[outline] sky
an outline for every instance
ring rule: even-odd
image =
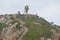
[[[60,25],[60,0],[0,0],[0,14],[10,14],[17,13],[17,11],[20,11],[23,15],[24,11],[24,7],[25,5],[29,5],[29,14],[37,14],[41,17],[42,17],[48,21],[50,22],[54,22],[55,24]]]

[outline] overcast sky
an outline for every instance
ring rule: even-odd
[[[36,14],[36,13],[40,16],[44,18],[50,22],[52,21],[53,22],[59,25],[60,25],[60,0],[0,0],[0,14],[4,13],[3,14],[9,13],[8,14],[12,13],[16,13],[17,11],[21,11],[22,14],[24,11],[24,7],[25,5],[29,5],[30,8],[29,13]]]

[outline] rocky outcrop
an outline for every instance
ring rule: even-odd
[[[17,29],[16,27],[18,26],[15,26],[19,24],[18,23],[14,23],[13,25],[3,28],[1,35],[1,39],[4,40],[22,40],[22,37],[28,32],[28,28],[24,27],[23,25],[18,27],[21,29]]]

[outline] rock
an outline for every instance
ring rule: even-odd
[[[17,40],[22,40],[22,38],[28,31],[29,30],[25,27],[21,27],[20,29],[15,28],[17,27],[15,26],[19,23],[14,23],[14,24],[8,27],[4,28],[3,28],[1,36],[2,40],[14,40],[19,39]]]

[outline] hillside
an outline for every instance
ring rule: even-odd
[[[21,34],[17,34],[16,36],[18,35],[20,35],[16,38],[16,40],[19,40],[20,38],[22,38],[22,40],[40,40],[41,39],[41,37],[43,37],[47,39],[47,38],[51,38],[52,37],[52,32],[51,32],[51,29],[53,29],[56,30],[57,33],[60,33],[59,31],[60,31],[60,30],[59,30],[60,29],[59,26],[56,25],[51,25],[52,24],[47,21],[43,18],[36,15],[30,15],[30,14],[27,15],[27,14],[21,14],[19,15],[19,14],[13,14],[12,15],[11,14],[7,16],[11,18],[7,18],[7,21],[4,22],[3,23],[0,23],[0,32],[2,32],[3,28],[6,28],[7,27],[8,28],[10,23],[12,26],[11,27],[16,23],[18,23],[18,25],[16,24],[15,33],[16,33],[16,30],[19,31],[18,33],[20,32],[23,32]],[[19,25],[23,25],[22,30],[21,27]],[[9,20],[12,20],[12,21],[8,22]],[[22,34],[25,34],[23,36],[21,36]],[[59,28],[58,30],[57,28]],[[26,31],[24,31],[25,29]],[[6,31],[8,33],[8,31]],[[6,29],[9,30],[9,29]],[[8,23],[6,24],[6,23]],[[58,27],[56,28],[56,27]],[[16,29],[16,28],[18,28]],[[20,29],[18,30],[18,29]],[[0,34],[1,35],[1,33]],[[6,18],[5,18],[6,19]],[[20,30],[20,31],[19,30]],[[13,34],[13,33],[12,33]],[[2,39],[3,39],[3,38]]]
[[[50,30],[53,29],[55,29],[50,23],[43,18],[41,16],[40,19],[37,15],[36,17],[32,16],[30,17],[25,17],[27,18],[23,17],[22,19],[26,22],[26,27],[28,27],[29,31],[28,32],[24,37],[23,39],[26,40],[40,40],[41,37],[51,38],[51,34]]]

